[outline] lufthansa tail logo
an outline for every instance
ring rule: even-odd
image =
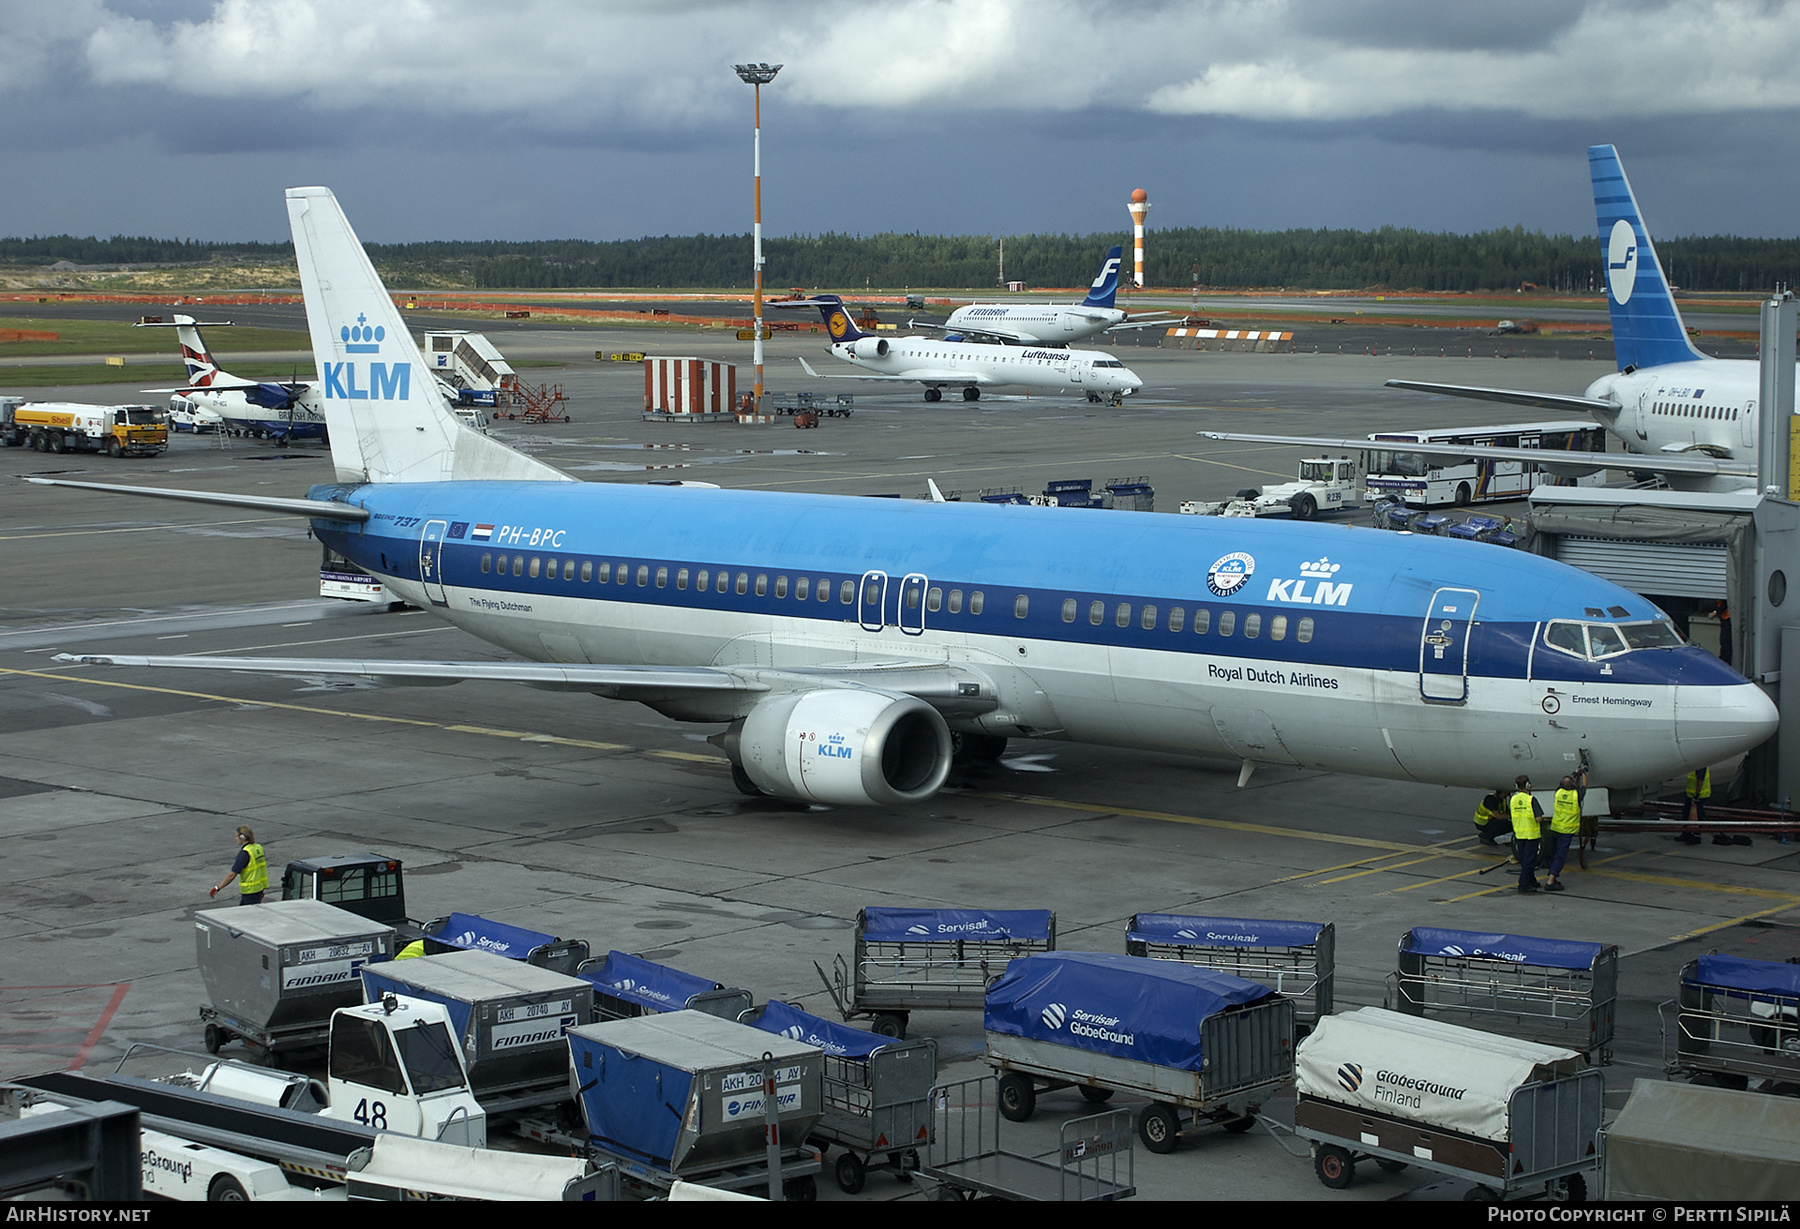
[[[831,314],[828,321],[828,330],[835,339],[843,339],[849,328],[849,320],[842,310],[834,310]]]

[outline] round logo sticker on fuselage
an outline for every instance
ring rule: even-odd
[[[1639,260],[1639,249],[1636,234],[1632,225],[1628,220],[1620,218],[1610,232],[1607,255],[1607,282],[1615,302],[1622,305],[1628,302],[1634,290]]]
[[[1253,556],[1243,552],[1234,552],[1217,560],[1208,571],[1207,582],[1209,589],[1216,595],[1222,597],[1231,595],[1244,585],[1253,575],[1255,566]]]

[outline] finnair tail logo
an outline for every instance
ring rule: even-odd
[[[1615,222],[1609,237],[1606,272],[1608,285],[1615,303],[1622,306],[1628,302],[1634,290],[1639,260],[1639,251],[1634,228],[1629,220],[1622,218]]]
[[[1092,289],[1098,290],[1104,287],[1109,281],[1115,277],[1121,261],[1119,257],[1109,257],[1104,263],[1101,271],[1091,284]]]

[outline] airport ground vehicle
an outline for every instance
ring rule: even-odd
[[[625,1186],[647,1194],[666,1192],[679,1180],[750,1193],[774,1186],[790,1200],[814,1199],[821,1155],[803,1142],[823,1115],[823,1055],[816,1047],[702,1013],[686,1010],[583,1025],[567,1032],[568,1090],[573,1090],[587,1134],[580,1144],[618,1167]],[[778,1172],[774,1172],[769,1141],[775,1131],[781,1141]]]
[[[832,1167],[840,1188],[851,1195],[862,1190],[870,1169],[887,1168],[904,1182],[921,1164],[919,1149],[930,1144],[932,1112],[929,1098],[937,1076],[936,1041],[929,1039],[903,1041],[830,1022],[786,1003],[772,1002],[740,1018],[740,1023],[819,1048],[823,1054],[823,1115],[812,1129],[811,1141],[825,1153],[829,1144],[842,1149]]]
[[[1416,926],[1400,938],[1391,998],[1394,1009],[1407,1015],[1441,1017],[1515,1037],[1575,1049],[1597,1065],[1611,1063],[1618,994],[1618,948],[1614,945]]]
[[[1687,1075],[1689,1082],[1745,1090],[1753,1078],[1800,1085],[1800,965],[1746,959],[1709,953],[1687,963],[1681,970],[1678,999],[1659,1004],[1666,1073]],[[1671,1039],[1674,1043],[1673,1057],[1668,1053]]]
[[[1488,447],[1605,453],[1607,431],[1589,419],[1564,421],[1371,434],[1365,479],[1366,499],[1399,498],[1411,507],[1463,506],[1493,500],[1517,499],[1546,482],[1577,481],[1584,485],[1599,482],[1598,476],[1561,480],[1535,463],[1516,460],[1480,460],[1480,448]],[[1470,446],[1469,457],[1450,457],[1406,449],[1407,444]]]
[[[1266,986],[1294,1001],[1297,1029],[1306,1030],[1334,1009],[1335,926],[1323,923],[1147,913],[1132,916],[1126,935],[1127,955],[1174,961],[1208,968]]]
[[[1358,462],[1345,458],[1318,457],[1301,460],[1296,481],[1267,487],[1260,492],[1246,487],[1231,500],[1213,501],[1184,501],[1179,510],[1185,514],[1239,516],[1288,516],[1296,520],[1311,520],[1323,513],[1333,513],[1359,504]]]
[[[365,851],[356,853],[291,860],[282,874],[282,900],[316,900],[390,927],[412,939],[421,937],[424,925],[407,916],[402,861],[376,853]]]
[[[929,1101],[933,1109],[932,1139],[919,1174],[934,1186],[933,1199],[949,1201],[989,1198],[1019,1201],[1116,1201],[1135,1195],[1135,1155],[1130,1111],[1108,1111],[1065,1122],[1059,1133],[1059,1147],[1055,1161],[1008,1151],[1001,1145],[1000,1098],[992,1075],[932,1088]]]
[[[832,396],[802,391],[797,393],[785,393],[775,394],[768,399],[769,412],[778,415],[799,415],[809,413],[814,414],[815,422],[818,417],[850,417],[854,410],[854,394],[839,394]]]
[[[911,1011],[920,1009],[975,1010],[983,1008],[986,988],[1015,958],[1056,949],[1055,915],[1048,911],[930,910],[870,906],[858,912],[850,964],[838,955],[831,976],[814,964],[843,1019],[872,1018],[871,1032],[903,1039]]]
[[[1032,1117],[1038,1092],[1077,1086],[1088,1101],[1102,1103],[1120,1091],[1151,1098],[1138,1117],[1138,1138],[1154,1153],[1174,1152],[1183,1134],[1214,1124],[1236,1133],[1251,1128],[1263,1101],[1292,1082],[1295,1045],[1294,1004],[1260,984],[1189,964],[1115,954],[1055,952],[1015,960],[987,990],[984,1020],[988,1063],[997,1073],[1000,1113],[1016,1122]]]
[[[1297,1049],[1295,1132],[1312,1143],[1315,1172],[1325,1186],[1339,1190],[1354,1182],[1356,1160],[1370,1159],[1392,1173],[1411,1165],[1473,1181],[1478,1185],[1466,1198],[1500,1201],[1517,1192],[1543,1193],[1575,1202],[1585,1199],[1598,1170],[1596,1135],[1601,1125],[1605,1087],[1603,1073],[1586,1068],[1576,1052],[1372,1008],[1327,1017]]]
[[[241,1037],[265,1057],[296,1050],[316,1049],[327,1045],[333,1012],[364,1002],[358,971],[364,964],[393,959],[397,942],[393,927],[321,901],[299,899],[202,911],[195,917],[197,964],[209,1001],[199,1009],[207,1052],[216,1054],[221,1046]]]
[[[151,405],[105,406],[49,402],[23,402],[9,405],[0,402],[0,442],[10,447],[24,445],[43,452],[102,451],[113,457],[159,455],[167,449],[168,430],[165,412]]]

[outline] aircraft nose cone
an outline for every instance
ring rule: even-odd
[[[1731,685],[1689,685],[1676,687],[1675,712],[1675,739],[1682,761],[1691,765],[1712,764],[1750,750],[1775,734],[1780,717],[1774,704],[1757,685],[1746,681]]]

